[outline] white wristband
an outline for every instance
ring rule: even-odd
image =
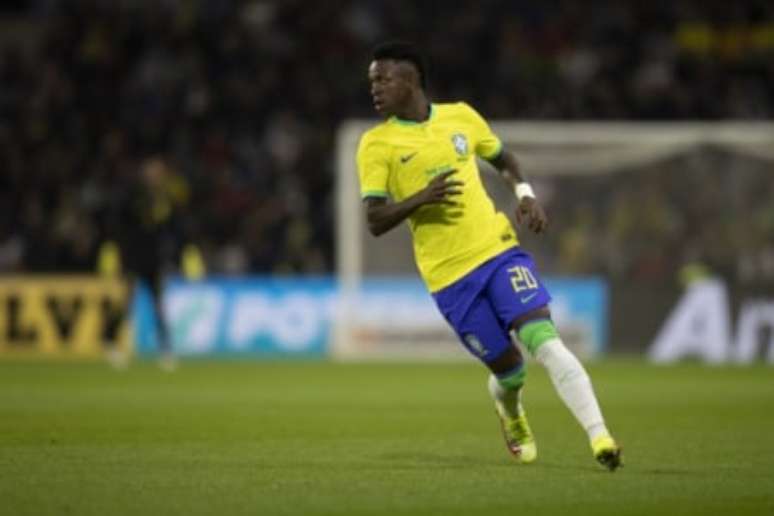
[[[525,197],[537,198],[536,197],[533,190],[530,184],[526,182],[520,182],[516,184],[514,189],[516,197],[520,201]]]

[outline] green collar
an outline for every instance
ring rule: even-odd
[[[393,121],[401,125],[411,126],[418,125],[428,122],[433,119],[435,113],[435,109],[434,104],[430,103],[430,111],[429,115],[427,119],[422,121],[406,120],[399,118],[395,116],[390,117],[390,121]]]

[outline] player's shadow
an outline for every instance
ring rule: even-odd
[[[682,477],[689,476],[707,476],[711,472],[703,470],[678,467],[660,467],[658,468],[637,469],[630,471],[634,474],[645,475],[652,476],[650,475],[659,476],[678,476]]]
[[[672,467],[642,468],[625,464],[614,474],[623,474],[643,476],[678,476],[682,477],[689,476],[705,476],[709,473],[700,469],[694,469],[683,467]],[[555,469],[562,472],[573,471],[590,471],[597,472],[601,474],[612,474],[609,471],[593,463],[572,465],[562,462],[552,462],[540,461],[533,466],[548,469]]]
[[[464,469],[476,466],[483,467],[494,467],[513,468],[513,461],[497,458],[487,459],[480,456],[455,454],[424,452],[389,452],[379,454],[374,457],[377,464],[382,464],[385,469],[426,469],[431,468],[456,469]],[[707,472],[699,469],[684,467],[671,467],[641,468],[624,465],[621,469],[614,473],[643,476],[706,476]],[[573,472],[592,472],[602,474],[614,474],[592,462],[581,464],[570,464],[566,462],[558,462],[539,460],[534,464],[529,465],[529,469],[544,469],[555,470],[564,475]]]
[[[582,472],[592,470],[597,470],[602,473],[606,472],[598,466],[592,463],[590,466],[587,464],[572,464],[565,462],[553,462],[538,458],[536,462],[527,466],[530,468],[555,470],[564,474],[571,472]]]

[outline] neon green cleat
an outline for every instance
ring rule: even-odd
[[[614,471],[623,465],[621,449],[616,443],[610,435],[596,437],[591,443],[591,446],[594,457],[599,463],[610,471]]]
[[[534,462],[537,457],[537,452],[536,443],[528,422],[524,410],[517,418],[511,419],[503,416],[499,410],[496,410],[508,451],[513,455],[515,459],[521,463],[525,464]]]

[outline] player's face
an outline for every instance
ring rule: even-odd
[[[400,64],[392,60],[376,60],[370,64],[368,73],[371,93],[374,108],[381,116],[388,117],[397,113],[410,97],[412,85],[400,68]]]

